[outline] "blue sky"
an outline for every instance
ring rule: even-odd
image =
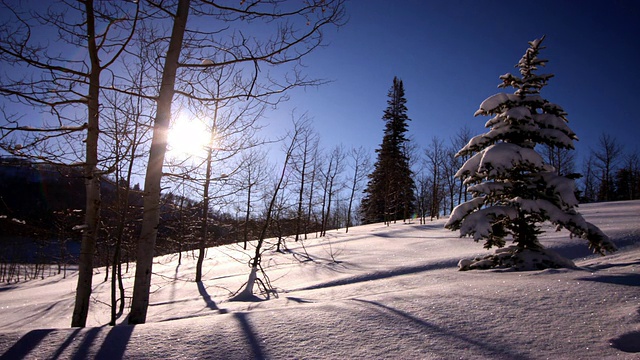
[[[468,126],[474,135],[485,132],[486,117],[473,118],[473,114],[484,99],[503,90],[497,88],[500,74],[517,71],[514,66],[527,48],[527,42],[544,35],[546,48],[541,55],[550,61],[543,71],[556,74],[541,94],[547,99],[562,106],[569,114],[570,126],[581,140],[576,143],[579,158],[587,155],[590,148],[595,148],[602,133],[612,135],[628,152],[640,150],[636,137],[640,134],[640,118],[636,109],[640,77],[640,0],[602,0],[598,1],[542,0],[531,2],[496,0],[347,0],[346,11],[348,22],[338,30],[331,29],[326,33],[327,46],[318,49],[305,58],[306,72],[311,77],[333,81],[318,88],[298,89],[290,92],[291,100],[266,115],[267,137],[275,137],[290,128],[290,112],[295,108],[298,115],[306,111],[312,119],[326,149],[343,142],[346,146],[363,146],[373,152],[381,142],[384,124],[381,118],[387,103],[387,93],[395,75],[404,81],[410,122],[409,134],[417,145],[424,149],[435,135],[448,142],[462,126]]]
[[[521,2],[490,0],[459,0],[437,1],[405,0],[396,1],[374,0],[352,0],[347,3],[348,24],[326,35],[330,46],[319,49],[306,60],[308,75],[334,81],[317,89],[298,90],[291,93],[292,99],[268,118],[274,132],[291,109],[309,112],[326,148],[341,142],[348,146],[365,146],[373,151],[380,144],[384,124],[381,119],[393,77],[397,76],[404,81],[410,123],[409,134],[419,146],[427,146],[434,135],[447,140],[466,124],[474,135],[484,132],[485,117],[474,118],[473,114],[484,99],[503,90],[497,88],[500,74],[518,71],[514,67],[528,46],[527,41],[546,35],[542,56],[550,61],[542,72],[556,74],[541,94],[547,99],[562,106],[568,113],[569,124],[581,140],[576,145],[580,158],[597,146],[599,136],[604,132],[616,138],[627,151],[640,150],[636,139],[640,131],[640,118],[636,109],[640,77],[640,1],[631,0],[585,1],[549,1]]]

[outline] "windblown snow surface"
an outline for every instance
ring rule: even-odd
[[[243,285],[250,269],[246,265],[252,252],[237,245],[208,249],[203,284],[194,283],[195,261],[191,253],[183,253],[181,266],[176,255],[155,258],[151,300],[146,325],[108,327],[110,282],[104,282],[104,268],[96,269],[88,328],[69,328],[77,274],[0,285],[0,353],[3,359],[83,359],[88,358],[111,359],[350,359],[640,359],[640,201],[580,205],[581,213],[611,237],[620,250],[605,257],[590,255],[584,240],[570,238],[567,231],[556,233],[550,227],[540,242],[575,261],[579,268],[523,272],[492,270],[461,272],[455,267],[460,259],[489,254],[481,245],[442,228],[446,219],[421,224],[376,224],[329,232],[325,238],[311,237],[303,242],[287,241],[289,252],[283,254],[268,250],[262,263],[278,294],[265,301],[229,302],[229,296]],[[125,284],[130,295],[134,270],[130,267]],[[123,315],[118,322],[127,323]]]

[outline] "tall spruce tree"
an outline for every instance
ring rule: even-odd
[[[578,203],[575,194],[574,177],[561,175],[535,151],[536,144],[554,148],[573,149],[577,136],[567,125],[566,113],[561,107],[542,98],[539,93],[553,75],[534,73],[548,61],[538,57],[544,37],[530,42],[530,46],[516,66],[519,70],[520,76],[509,74],[499,76],[502,81],[501,88],[512,87],[516,89],[513,94],[500,93],[487,98],[474,115],[493,115],[486,125],[491,131],[472,138],[466,146],[458,152],[457,156],[473,155],[459,170],[455,176],[463,178],[474,198],[456,207],[445,226],[453,230],[460,229],[460,236],[471,236],[476,241],[485,240],[485,248],[504,247],[506,237],[511,236],[515,245],[479,262],[461,262],[461,268],[502,266],[526,269],[564,266],[572,264],[544,249],[538,240],[541,230],[540,224],[546,221],[553,223],[559,229],[566,228],[574,235],[585,239],[594,252],[602,254],[616,250],[614,244],[597,227],[586,221],[576,210]]]
[[[415,204],[414,185],[407,146],[409,141],[405,135],[408,129],[408,120],[406,102],[402,80],[394,77],[392,86],[388,94],[388,106],[382,118],[386,122],[383,139],[380,147],[376,149],[377,157],[373,172],[369,176],[367,187],[364,191],[365,195],[361,205],[361,216],[363,223],[388,222],[409,218],[414,211]]]

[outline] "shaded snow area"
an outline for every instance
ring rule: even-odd
[[[423,225],[398,223],[388,226],[377,224],[329,232],[326,238],[303,241],[311,260],[305,259],[302,244],[288,241],[289,253],[267,252],[262,262],[279,297],[257,302],[229,302],[227,298],[247,281],[249,253],[237,245],[208,249],[202,286],[194,283],[195,260],[185,252],[179,267],[177,255],[156,257],[147,325],[109,327],[109,283],[103,283],[105,268],[97,269],[87,329],[69,328],[77,276],[55,277],[0,286],[0,353],[3,359],[86,359],[256,359],[346,359],[640,359],[640,201],[580,205],[579,211],[612,238],[619,251],[604,257],[591,255],[585,241],[547,227],[540,243],[571,259],[578,268],[523,272],[499,270],[457,271],[458,260],[494,253],[468,238],[457,238],[457,233],[443,229],[446,218]],[[130,294],[133,271],[130,267],[125,284]]]

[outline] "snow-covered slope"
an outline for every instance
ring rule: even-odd
[[[208,250],[203,285],[193,283],[195,260],[184,252],[181,266],[176,255],[157,257],[147,325],[106,327],[109,317],[109,283],[104,283],[104,269],[96,269],[94,292],[87,329],[69,328],[76,280],[75,275],[0,286],[0,352],[2,359],[35,358],[227,359],[278,358],[334,359],[338,358],[507,359],[570,359],[640,359],[640,201],[582,205],[579,210],[613,239],[620,251],[607,257],[590,256],[585,240],[569,238],[567,232],[545,234],[541,243],[574,260],[580,269],[527,272],[489,271],[458,272],[457,260],[489,253],[478,243],[443,229],[444,219],[422,224],[370,225],[329,233],[327,238],[306,240],[302,243],[288,242],[289,254],[268,252],[262,263],[279,297],[259,302],[230,302],[226,300],[247,281],[249,253],[234,245]],[[133,272],[131,268],[125,285],[131,290]]]

